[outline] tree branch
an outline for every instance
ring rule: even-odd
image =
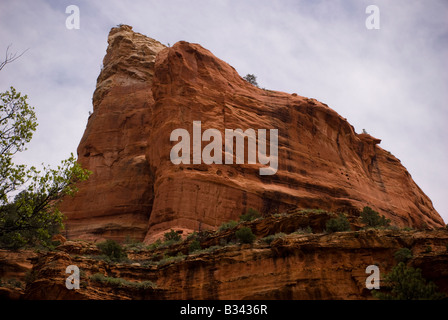
[[[29,50],[30,49],[27,49],[20,54],[17,54],[17,52],[13,54],[8,52],[12,44],[9,44],[6,50],[5,59],[4,61],[0,63],[0,70],[2,70],[5,65],[6,67],[6,64],[10,63],[20,58],[25,52]]]

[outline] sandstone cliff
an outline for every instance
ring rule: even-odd
[[[324,103],[294,94],[260,89],[243,80],[232,67],[199,45],[181,41],[170,47],[135,32],[128,25],[111,29],[108,41],[109,45],[93,98],[94,111],[90,118],[78,149],[79,162],[94,173],[89,180],[79,185],[79,193],[72,199],[65,199],[61,209],[67,216],[67,236],[72,239],[99,239],[110,238],[122,240],[127,236],[150,243],[171,228],[186,233],[199,230],[214,229],[225,221],[236,219],[252,207],[264,214],[286,211],[291,208],[319,208],[336,212],[354,212],[368,205],[390,219],[395,226],[438,227],[444,224],[430,200],[416,184],[399,160],[379,146],[380,140],[365,134],[358,134],[347,121]],[[203,163],[174,165],[170,160],[170,151],[174,144],[170,139],[170,132],[181,127],[192,133],[192,121],[201,121],[202,131],[213,128],[224,134],[224,129],[278,129],[278,170],[275,175],[263,176],[259,174],[260,164],[207,165]]]
[[[351,299],[358,300],[373,299],[371,291],[366,288],[366,266],[375,265],[380,269],[381,289],[388,283],[383,282],[385,276],[397,262],[393,255],[400,248],[409,248],[413,255],[408,264],[421,269],[424,277],[435,282],[441,292],[448,294],[448,250],[448,231],[444,228],[433,230],[379,230],[373,229],[334,233],[330,234],[320,231],[331,215],[325,212],[294,211],[287,214],[271,216],[251,222],[241,223],[232,229],[216,232],[205,232],[196,236],[203,250],[191,252],[190,246],[193,239],[187,239],[169,246],[147,247],[137,243],[126,245],[129,260],[118,263],[111,263],[99,257],[99,250],[92,243],[68,241],[58,247],[55,251],[32,256],[33,267],[30,271],[31,276],[24,291],[19,291],[21,299],[34,299],[156,300],[189,299],[194,300],[211,299]],[[69,265],[76,265],[81,269],[80,290],[68,290],[65,286],[65,268]],[[250,227],[258,238],[252,245],[232,242],[235,231],[242,227]],[[270,243],[266,236],[276,234]]]

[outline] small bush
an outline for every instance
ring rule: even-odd
[[[187,241],[193,240],[197,238],[198,235],[196,231],[192,232],[194,233],[189,234],[186,238]]]
[[[235,227],[238,225],[238,222],[233,220],[230,221],[222,223],[218,230],[221,232],[222,231],[234,228]]]
[[[219,249],[223,248],[224,247],[220,245],[216,245],[214,246],[208,247],[194,252],[197,254],[200,253],[211,253]]]
[[[412,251],[410,249],[406,248],[401,248],[394,253],[394,257],[397,262],[401,262],[405,263],[413,257]]]
[[[157,239],[156,241],[150,244],[147,248],[150,250],[154,250],[161,246],[162,242],[160,239]]]
[[[257,86],[258,88],[257,77],[253,74],[248,74],[244,77],[243,77],[245,80],[253,85]]]
[[[363,210],[361,214],[361,222],[365,224],[367,228],[388,227],[390,224],[390,220],[385,218],[386,217],[382,215],[380,216],[378,212],[374,210],[367,206],[362,209]]]
[[[121,278],[109,277],[105,276],[101,273],[97,273],[91,276],[90,275],[90,280],[104,284],[105,284],[112,287],[119,288],[133,288],[145,290],[146,289],[155,288],[156,286],[157,285],[150,281],[136,282],[127,281],[127,280]]]
[[[240,221],[252,221],[261,217],[261,215],[256,209],[250,208],[247,211],[247,213],[240,216]]]
[[[279,213],[275,213],[271,215],[274,217],[283,217],[288,216],[288,213],[286,212],[283,212]]]
[[[309,209],[304,209],[300,210],[300,212],[305,213],[318,214],[325,213],[328,211],[321,209],[313,209],[307,208]]]
[[[298,228],[295,232],[294,230],[294,234],[309,234],[313,233],[312,227],[308,226],[304,228]]]
[[[158,247],[161,248],[167,248],[175,244],[179,243],[179,240],[176,240],[172,239],[170,240],[165,241]]]
[[[124,242],[124,247],[125,245],[126,249],[131,250],[138,252],[142,250],[144,246],[144,244],[143,243],[136,240],[128,235],[127,235]]]
[[[387,284],[392,288],[388,293],[386,293],[379,291],[374,291],[373,294],[377,298],[385,300],[437,300],[445,298],[444,294],[438,292],[438,288],[433,282],[429,282],[422,277],[421,270],[406,266],[402,261],[396,266],[394,267],[390,273],[386,275],[385,279]]]
[[[10,278],[12,279],[0,279],[0,287],[11,288],[19,288],[23,289],[24,287],[24,283],[14,278]]]
[[[179,252],[178,255],[174,256],[165,256],[159,261],[157,263],[159,266],[162,265],[172,262],[177,262],[182,260],[185,259],[186,256]]]
[[[116,262],[120,262],[126,259],[127,257],[126,253],[122,247],[119,243],[113,240],[105,240],[107,241],[97,244],[98,249],[100,250],[102,254],[109,258],[111,261]]]
[[[347,231],[351,230],[349,222],[347,218],[343,213],[336,218],[329,219],[326,223],[326,231],[330,233],[334,232],[338,232]]]
[[[269,244],[276,239],[286,236],[286,234],[281,232],[279,233],[277,233],[273,235],[269,235],[261,239],[261,241],[265,242],[265,243]]]
[[[174,241],[176,242],[181,240],[181,235],[172,229],[171,228],[170,232],[165,233],[164,236],[165,241]]]
[[[201,246],[199,241],[196,239],[195,239],[190,243],[189,248],[189,252],[192,253],[196,251],[201,250]]]
[[[256,238],[251,229],[247,227],[243,227],[241,228],[235,232],[235,234],[240,243],[252,244]]]

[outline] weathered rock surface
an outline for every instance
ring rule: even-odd
[[[151,128],[151,109],[154,102],[151,89],[155,58],[158,52],[165,48],[162,44],[132,31],[130,27],[124,26],[111,30],[108,41],[109,45],[103,64],[103,68],[97,80],[97,87],[93,97],[93,105],[94,111],[90,117],[78,149],[78,160],[84,167],[94,171],[88,182],[80,184],[79,192],[74,199],[68,197],[61,208],[68,218],[67,233],[72,239],[81,238],[88,239],[100,237],[121,238],[128,235],[141,239],[146,234],[148,221],[152,209],[153,189],[153,180],[149,164],[145,158],[145,153],[148,147],[147,141]]]
[[[89,180],[79,185],[79,194],[63,203],[62,210],[67,216],[67,236],[71,239],[93,239],[112,238],[121,240],[128,236],[150,243],[171,228],[187,232],[217,228],[223,222],[237,218],[251,207],[265,214],[284,211],[293,208],[319,208],[332,211],[354,212],[366,206],[371,207],[392,220],[396,226],[437,227],[445,225],[429,199],[413,180],[399,160],[379,146],[380,140],[365,134],[358,134],[348,122],[325,104],[299,95],[260,89],[243,80],[233,68],[199,45],[182,41],[168,48],[154,40],[134,32],[127,25],[112,29],[108,39],[109,45],[93,99],[94,110],[78,149],[79,162],[94,173]],[[260,176],[258,164],[210,165],[203,164],[175,165],[170,161],[170,151],[175,143],[169,140],[173,129],[184,128],[193,136],[192,121],[201,121],[203,131],[211,128],[219,130],[224,138],[224,129],[278,129],[279,138],[278,157],[279,168],[275,175]]]
[[[7,250],[0,250],[0,299],[11,299],[16,300],[23,296],[28,272],[32,267],[31,259],[35,258],[38,256],[35,252],[28,250],[11,251]]]
[[[229,244],[214,247],[214,242],[225,243],[235,230],[211,233],[200,241],[203,248],[210,246],[208,250],[188,253],[189,240],[164,248],[150,249],[141,247],[127,250],[130,261],[112,264],[93,258],[98,253],[95,247],[86,243],[68,242],[58,248],[57,252],[42,254],[33,260],[34,281],[28,284],[22,298],[27,299],[65,299],[136,300],[143,299],[156,300],[189,299],[193,300],[212,299],[312,299],[373,299],[371,291],[366,288],[366,266],[373,265],[379,266],[382,286],[385,274],[397,263],[393,257],[398,249],[406,247],[412,251],[414,257],[407,263],[411,266],[421,268],[424,277],[435,282],[441,292],[448,293],[448,254],[446,246],[448,242],[448,233],[446,229],[420,231],[380,230],[362,230],[329,234],[323,233],[292,233],[277,237],[269,244],[262,239],[263,234],[279,231],[287,231],[291,223],[304,226],[306,215],[296,213],[286,216],[271,216],[260,221],[242,224],[236,227],[250,226],[259,238],[253,245]],[[69,265],[77,265],[81,271],[81,287],[78,291],[65,289],[65,268]],[[309,222],[319,228],[320,221],[329,219],[322,214],[317,214]],[[98,282],[93,276],[98,274],[116,281]],[[144,281],[152,282],[154,286],[140,286]]]

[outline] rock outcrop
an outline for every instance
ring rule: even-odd
[[[193,231],[212,229],[231,219],[235,220],[249,208],[254,208],[263,214],[286,211],[291,208],[321,208],[329,211],[355,213],[367,205],[386,216],[397,226],[424,227],[438,227],[445,224],[430,201],[397,158],[379,146],[380,140],[366,134],[358,134],[347,121],[324,103],[294,94],[261,89],[244,80],[232,67],[199,45],[181,41],[170,47],[135,32],[128,25],[111,29],[108,41],[109,45],[93,98],[94,109],[78,149],[78,161],[93,173],[89,180],[79,184],[79,193],[72,199],[66,199],[61,208],[67,217],[67,235],[69,239],[98,239],[111,238],[119,240],[129,237],[150,243],[171,228],[187,234]],[[278,129],[278,171],[272,175],[259,175],[260,164],[247,164],[247,154],[245,164],[173,164],[170,160],[170,151],[176,142],[169,141],[171,132],[176,129],[185,129],[193,136],[193,121],[201,121],[202,130],[217,129],[224,137],[225,129]],[[208,143],[203,141],[201,151]]]
[[[407,265],[422,269],[422,275],[436,284],[440,292],[448,294],[448,254],[447,250],[448,232],[444,227],[436,230],[378,230],[374,229],[332,233],[319,232],[321,224],[331,217],[326,213],[293,212],[285,215],[272,216],[256,221],[243,223],[232,229],[219,232],[205,232],[196,237],[203,249],[193,252],[189,249],[193,239],[188,239],[173,245],[154,248],[132,245],[127,245],[128,262],[110,263],[98,257],[99,251],[92,243],[68,241],[52,252],[42,253],[33,259],[33,281],[29,282],[21,298],[25,299],[146,300],[238,300],[242,299],[279,300],[320,300],[337,299],[366,300],[373,299],[372,292],[366,286],[366,267],[376,265],[380,272],[380,288],[387,288],[385,277],[397,263],[393,256],[399,249],[408,248],[413,254]],[[80,290],[68,290],[65,286],[65,268],[69,265],[77,265],[81,271]],[[230,241],[237,228],[250,227],[258,238],[253,244],[241,244]],[[275,235],[269,243],[265,235]]]
[[[128,235],[138,238],[144,237],[152,208],[153,197],[153,176],[148,162],[144,156],[148,146],[147,142],[151,129],[151,109],[154,104],[151,87],[154,70],[155,56],[166,47],[156,41],[134,32],[130,27],[124,26],[111,30],[108,40],[109,45],[93,98],[93,110],[78,149],[78,158],[83,167],[90,168],[93,172],[88,183],[82,183],[75,199],[67,198],[61,209],[68,216],[67,233],[71,238],[112,237],[121,237]]]

